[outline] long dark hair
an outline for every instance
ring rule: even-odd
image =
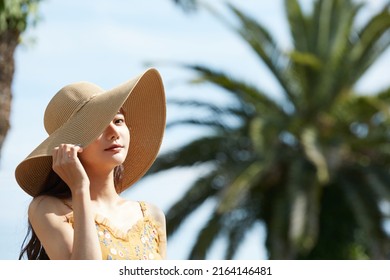
[[[50,260],[45,250],[37,236],[29,220],[27,226],[28,226],[27,233],[24,239],[21,247],[21,251],[19,255],[19,261],[26,257],[29,260]],[[42,190],[39,195],[47,195],[62,199],[67,199],[71,198],[71,193],[70,189],[62,179],[52,170],[51,170],[45,182],[45,189]],[[120,187],[123,175],[123,165],[120,165],[114,168],[114,184],[117,192],[120,193],[121,191]]]

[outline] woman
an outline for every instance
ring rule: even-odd
[[[161,78],[157,70],[149,69],[141,75],[109,91],[105,91],[96,85],[85,82],[75,83],[64,87],[52,98],[45,111],[44,122],[45,128],[49,135],[30,155],[17,166],[15,173],[16,179],[21,188],[33,197],[28,211],[30,239],[22,249],[20,259],[27,255],[27,259],[165,259],[166,252],[165,216],[159,208],[149,203],[125,200],[119,194],[140,179],[150,167],[158,154],[165,128],[165,96]]]

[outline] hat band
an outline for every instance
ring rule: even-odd
[[[70,117],[71,118],[74,114],[78,112],[88,103],[99,94],[94,94],[91,96],[76,107],[76,108]]]
[[[50,133],[48,132],[49,136],[62,126],[66,123],[77,113],[86,105],[99,94],[93,94],[87,99],[83,101],[74,109],[72,113],[69,117],[65,123],[63,123],[56,128],[55,130]]]

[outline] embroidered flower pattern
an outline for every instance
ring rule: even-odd
[[[112,260],[117,259],[123,259],[127,260],[131,259],[146,260],[150,259],[150,260],[162,258],[159,254],[159,236],[158,229],[154,222],[149,217],[145,217],[140,221],[126,233],[115,229],[106,218],[100,217],[102,218],[96,220],[97,233],[100,242],[103,255],[104,258]]]
[[[109,220],[101,216],[97,215],[95,219],[97,234],[101,247],[103,259],[111,260],[115,260],[119,259],[126,260],[136,259],[141,260],[146,260],[161,259],[159,251],[160,236],[158,231],[159,227],[149,216],[145,216],[133,227],[127,232],[119,230],[112,226]],[[143,204],[142,207],[146,207]],[[70,222],[73,222],[71,218]]]

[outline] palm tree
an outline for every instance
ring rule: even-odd
[[[215,207],[200,232],[189,256],[190,260],[207,258],[207,251],[218,237],[223,236],[227,239],[226,259],[233,258],[246,233],[257,223],[264,224],[266,231],[266,247],[269,259],[384,259],[390,256],[389,234],[384,225],[390,214],[386,207],[390,201],[390,120],[389,116],[390,88],[368,94],[357,94],[354,86],[388,47],[390,43],[390,18],[388,5],[362,25],[357,25],[356,19],[363,6],[350,0],[315,0],[311,12],[305,14],[297,0],[284,0],[293,46],[290,51],[284,52],[268,30],[257,21],[232,5],[227,5],[239,21],[238,26],[228,24],[251,48],[259,59],[272,73],[282,90],[284,97],[282,101],[272,99],[270,94],[223,71],[200,65],[182,65],[196,74],[195,81],[212,84],[236,100],[235,105],[217,105],[195,100],[171,101],[171,105],[207,110],[212,114],[206,117],[194,117],[170,122],[168,128],[183,125],[211,128],[212,133],[159,156],[148,175],[174,168],[208,165],[209,171],[193,183],[186,193],[167,212],[168,235],[172,235],[189,216],[207,200],[214,200]]]
[[[14,57],[14,53],[21,40],[21,35],[27,28],[31,24],[35,21],[36,17],[31,18],[31,15],[35,15],[36,10],[38,3],[42,0],[0,0],[0,152],[10,126],[10,118],[12,95],[11,87],[15,68]]]

